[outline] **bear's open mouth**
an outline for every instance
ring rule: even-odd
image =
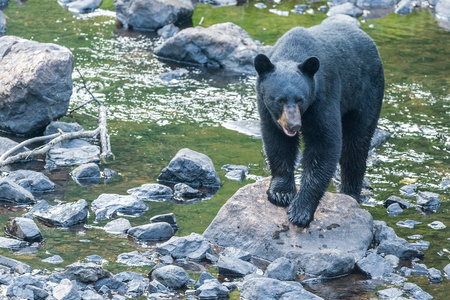
[[[289,131],[284,127],[282,125],[282,128],[285,134],[288,136],[292,137],[296,135],[297,133],[298,132],[293,132]]]

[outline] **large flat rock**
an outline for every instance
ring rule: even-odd
[[[226,247],[232,246],[250,252],[252,255],[272,261],[280,257],[286,257],[294,261],[299,269],[311,275],[327,277],[338,276],[347,273],[354,267],[354,263],[364,256],[373,238],[373,220],[371,215],[366,211],[360,208],[358,203],[351,197],[341,194],[326,193],[321,202],[309,227],[301,228],[289,223],[286,208],[278,207],[270,203],[267,199],[266,191],[269,185],[269,177],[253,184],[247,185],[236,192],[220,210],[215,218],[203,234],[206,239],[215,244]]]

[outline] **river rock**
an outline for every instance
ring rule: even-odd
[[[68,10],[73,13],[76,14],[80,14],[89,13],[94,11],[101,5],[102,1],[103,0],[77,0],[73,1],[70,1],[67,5]]]
[[[395,4],[396,4],[400,1],[398,0],[356,0],[355,6],[356,5],[361,8],[375,9],[380,8],[393,8]],[[346,2],[348,1],[342,0],[340,0]]]
[[[52,121],[46,128],[44,132],[45,136],[53,134],[58,133],[61,131],[64,133],[74,132],[83,131],[83,127],[79,124],[74,122],[72,123],[57,121]]]
[[[100,173],[100,169],[98,165],[94,163],[87,163],[89,164],[84,164],[79,166],[73,170],[70,174],[75,182],[76,182],[81,185],[98,184],[99,184],[101,175]]]
[[[16,135],[29,135],[43,130],[52,121],[61,117],[66,114],[72,92],[72,71],[74,66],[73,55],[67,48],[53,44],[45,44],[27,40],[12,36],[5,36],[0,38],[0,122],[0,129]]]
[[[44,285],[41,281],[28,274],[24,274],[14,279],[13,283],[8,287],[6,293],[7,299],[45,299],[48,297],[48,293],[43,289]]]
[[[157,223],[147,224],[134,227],[130,228],[127,232],[128,236],[132,237],[141,242],[157,241],[166,240],[170,239],[174,234],[173,228],[169,223],[163,222],[159,222]]]
[[[174,214],[173,213],[169,213],[167,214],[157,215],[150,218],[150,222],[152,223],[165,222],[171,225],[172,228],[175,234],[178,229],[177,221]]]
[[[403,210],[398,202],[393,204],[389,205],[387,209],[389,217],[390,216],[397,216],[403,212]]]
[[[65,261],[60,257],[62,256],[57,255],[53,255],[55,256],[52,256],[42,260],[42,262],[53,264],[59,264]]]
[[[167,39],[173,36],[179,32],[180,30],[178,27],[173,24],[168,24],[158,30],[157,29],[157,34],[163,38],[163,39]],[[187,74],[189,72],[185,73],[183,71],[180,77]],[[177,69],[180,70],[184,70],[188,71],[185,69]],[[175,71],[177,71],[176,69]],[[170,81],[169,79],[168,81]]]
[[[411,220],[406,220],[404,221],[398,221],[396,224],[397,226],[407,228],[414,229],[415,225],[423,224],[422,223],[417,221]]]
[[[214,276],[207,272],[202,272],[200,275],[200,276],[194,287],[196,289],[197,289],[207,280],[218,280]]]
[[[126,28],[134,29],[155,30],[170,24],[180,25],[191,22],[194,10],[194,6],[190,0],[115,0],[114,4],[118,21]]]
[[[0,255],[0,266],[10,268],[11,272],[15,272],[19,274],[31,273],[32,269],[30,266],[17,260],[5,257]]]
[[[415,194],[417,190],[417,184],[407,184],[409,185],[402,186],[400,189],[400,193],[403,195],[407,197],[411,197],[415,196]]]
[[[164,185],[160,184],[143,184],[142,186],[134,188],[128,190],[127,193],[133,195],[142,200],[147,201],[153,201],[158,202],[167,201],[172,199],[173,195],[172,189]]]
[[[406,283],[403,283],[402,288],[408,296],[412,297],[413,299],[422,300],[429,300],[434,298],[429,294],[423,291],[420,287],[413,283],[408,282],[404,282]]]
[[[53,297],[59,300],[76,300],[81,299],[81,297],[77,289],[77,286],[68,279],[65,278],[56,286],[53,289]]]
[[[402,0],[396,5],[395,12],[397,14],[402,15],[404,15],[402,16],[411,14],[414,9],[414,3],[410,0]]]
[[[0,10],[4,10],[9,4],[10,0],[0,0]]]
[[[346,3],[339,5],[331,7],[329,11],[327,13],[328,16],[338,15],[339,14],[348,15],[354,18],[358,18],[358,17],[362,16],[363,12],[360,8],[356,7],[354,4],[347,2]]]
[[[28,244],[28,243],[24,241],[21,241],[16,239],[10,238],[0,237],[0,248],[14,249],[15,250],[23,248],[29,245]]]
[[[78,200],[78,201],[70,203],[61,203],[57,205],[53,206],[50,205],[44,201],[35,209],[30,211],[31,214],[41,221],[48,224],[52,226],[63,227],[68,227],[82,223],[83,223],[87,220],[88,212],[88,203],[83,199]]]
[[[199,200],[203,197],[203,193],[200,191],[189,186],[189,185],[182,183],[178,183],[174,185],[174,199],[181,202],[187,203],[194,202]]]
[[[56,185],[45,175],[39,172],[28,170],[17,170],[9,173],[7,178],[13,181],[25,189],[31,192],[31,193],[38,194],[53,191]]]
[[[250,263],[236,258],[228,257],[220,255],[217,264],[219,275],[230,277],[243,277],[250,274],[258,272],[258,269],[254,265]]]
[[[216,279],[215,278],[213,279],[209,279],[205,280],[203,284],[197,288],[195,293],[199,298],[200,299],[213,299],[226,298],[230,292],[228,288],[222,284]]]
[[[427,225],[432,228],[438,230],[447,228],[446,227],[446,226],[443,222],[439,221],[434,221],[431,223]]]
[[[294,281],[296,278],[296,269],[294,264],[288,259],[284,257],[280,257],[268,265],[265,274],[267,277],[272,278],[283,281]]]
[[[148,207],[143,201],[132,195],[125,196],[114,194],[101,194],[97,199],[92,202],[91,207],[92,211],[95,213],[97,222],[102,220],[111,219],[117,216],[117,213],[130,216],[140,216],[145,213],[148,209]]]
[[[189,236],[181,237],[174,236],[168,241],[157,246],[155,251],[162,255],[170,255],[176,259],[180,259],[184,258],[197,261],[205,260],[207,253],[211,253],[211,245],[203,236],[196,233],[191,233]]]
[[[128,220],[124,218],[118,218],[108,223],[104,226],[104,230],[109,233],[116,234],[126,234],[128,230],[132,227],[129,220]]]
[[[435,268],[429,268],[428,271],[428,276],[429,280],[433,283],[439,283],[443,280],[441,271]]]
[[[249,275],[244,278],[241,290],[241,297],[248,300],[258,300],[262,299],[267,300],[274,300],[281,299],[285,300],[294,299],[317,300],[321,298],[305,290],[299,282],[291,281],[286,282],[258,275]]]
[[[261,138],[261,130],[260,121],[258,120],[240,120],[236,121],[229,121],[222,124],[223,127],[230,130],[236,131],[245,135],[252,136],[250,137],[257,138]]]
[[[5,15],[0,9],[0,37],[4,35],[6,33],[7,27],[7,20]]]
[[[402,295],[403,293],[400,289],[396,288],[391,288],[387,289],[381,290],[376,293],[379,298],[382,299],[396,299]]]
[[[11,202],[17,204],[31,204],[35,202],[34,196],[28,191],[14,182],[10,180],[5,178],[0,178],[0,201]]]
[[[439,188],[444,190],[450,188],[450,180],[448,179],[443,179],[439,186]]]
[[[221,68],[241,73],[247,73],[254,74],[253,59],[259,52],[259,46],[251,37],[248,33],[238,26],[230,22],[224,23],[216,24],[206,28],[200,26],[184,29],[161,45],[156,48],[154,53],[162,58],[216,68]]]
[[[248,251],[254,256],[273,261],[280,257],[286,257],[292,261],[305,272],[317,276],[333,277],[345,274],[352,269],[355,261],[363,257],[372,241],[372,217],[368,212],[360,208],[358,204],[353,198],[340,194],[325,194],[316,212],[315,217],[308,228],[300,228],[290,223],[287,217],[286,208],[278,207],[268,202],[266,191],[269,185],[269,178],[253,183],[240,189],[221,209],[213,221],[203,234],[211,243],[226,247],[233,246]]]
[[[440,204],[440,195],[436,193],[428,192],[418,192],[416,199],[417,203],[418,206],[425,210],[430,211],[435,211],[439,208]]]
[[[226,247],[220,254],[227,257],[232,258],[241,259],[239,260],[249,261],[251,258],[252,257],[250,253],[241,249],[239,249],[235,247]]]
[[[185,148],[180,150],[170,162],[168,166],[164,168],[158,178],[158,181],[164,184],[173,185],[179,183],[183,183],[197,189],[201,188],[209,190],[213,192],[217,191],[221,185],[221,182],[212,162],[209,157],[201,153]]]
[[[76,280],[83,283],[92,283],[97,281],[103,278],[111,277],[112,275],[101,266],[93,263],[83,263],[77,262],[70,265],[66,266],[65,270],[62,274],[63,277],[72,280]]]
[[[190,278],[189,274],[182,268],[177,266],[171,265],[163,266],[158,268],[151,272],[151,276],[152,280],[157,280],[165,286],[170,289],[178,289],[183,287],[189,282]]]
[[[43,238],[42,234],[37,226],[33,220],[26,218],[18,217],[14,217],[16,218],[10,217],[5,226],[5,230],[6,234],[15,238],[21,240],[25,241],[31,244],[35,242],[42,242]]]
[[[0,156],[4,154],[5,152],[19,144],[19,143],[16,142],[8,138],[4,137],[0,137]],[[11,156],[16,155],[22,152],[28,151],[30,150],[26,147],[24,147],[19,150],[12,153]]]
[[[391,196],[384,202],[383,206],[387,208],[393,204],[399,204],[400,208],[403,210],[414,206],[406,200],[396,196]]]
[[[447,279],[450,280],[450,263],[446,265],[443,270]],[[0,262],[1,264],[1,259]]]
[[[392,273],[394,270],[392,266],[385,259],[379,255],[374,253],[372,253],[360,260],[356,264],[360,270],[371,278],[380,278],[386,273]]]
[[[153,259],[146,253],[141,253],[137,251],[131,251],[133,252],[119,254],[117,258],[117,262],[125,264],[129,266],[151,266],[155,265],[155,263]]]
[[[107,287],[109,291],[120,294],[125,294],[127,290],[127,285],[124,283],[118,280],[113,277],[108,277],[110,278],[105,278],[101,279],[95,283],[94,287],[97,292],[101,292],[101,288]]]
[[[65,141],[51,148],[47,154],[47,165],[51,167],[56,166],[61,166],[63,167],[75,165],[80,165],[88,163],[100,163],[100,147],[93,145],[86,141],[81,139],[74,139],[69,141]]]
[[[361,25],[359,21],[355,18],[345,14],[335,14],[323,20],[322,23],[323,24],[334,22],[345,23],[354,25],[358,27],[359,28],[361,28]]]

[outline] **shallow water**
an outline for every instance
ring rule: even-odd
[[[129,218],[133,226],[144,224],[155,214],[175,212],[180,228],[176,235],[182,236],[193,232],[202,233],[228,198],[239,188],[253,181],[238,183],[226,179],[220,167],[225,164],[238,164],[249,165],[251,175],[267,176],[261,154],[261,141],[224,128],[222,124],[229,121],[257,119],[254,85],[255,78],[185,66],[190,72],[188,76],[169,84],[160,81],[157,76],[177,66],[156,60],[151,51],[162,41],[152,33],[127,32],[116,28],[114,13],[110,11],[113,1],[103,1],[102,10],[80,17],[75,16],[63,9],[53,0],[31,1],[19,5],[13,1],[4,12],[8,18],[8,34],[43,42],[51,42],[66,46],[74,53],[76,66],[86,79],[89,89],[108,105],[112,149],[116,160],[110,159],[100,167],[117,170],[121,174],[108,183],[89,188],[78,187],[69,177],[67,169],[44,171],[57,185],[57,192],[47,196],[51,200],[75,201],[82,198],[90,202],[103,193],[126,194],[127,189],[154,182],[162,169],[179,150],[186,147],[206,154],[212,159],[223,183],[222,187],[212,199],[187,206],[170,203],[149,203],[150,209],[140,218]],[[367,176],[372,183],[376,201],[383,201],[392,195],[400,196],[398,188],[414,180],[422,191],[431,191],[441,194],[441,207],[436,215],[424,216],[410,209],[395,217],[388,217],[384,207],[367,208],[377,220],[384,220],[402,237],[420,233],[432,244],[425,254],[425,265],[441,269],[450,262],[449,219],[449,191],[440,190],[438,186],[444,177],[450,177],[449,81],[450,33],[438,27],[432,15],[425,9],[404,17],[392,14],[379,19],[367,19],[361,26],[377,43],[384,64],[386,80],[386,94],[379,127],[392,133],[393,137],[376,152],[381,155],[382,163],[368,169]],[[54,229],[39,225],[46,240],[42,247],[33,255],[14,255],[0,248],[0,254],[22,260],[37,268],[54,269],[54,265],[42,263],[41,259],[58,254],[65,260],[58,268],[82,259],[89,255],[98,254],[110,262],[105,267],[113,272],[129,269],[115,262],[118,254],[135,250],[136,246],[127,239],[109,235],[94,226],[103,226],[106,222],[95,223],[92,213],[88,222],[91,228],[74,230]],[[229,21],[241,26],[254,38],[268,45],[272,44],[286,31],[294,26],[310,26],[321,23],[326,14],[279,16],[267,11],[273,4],[267,1],[268,8],[262,10],[254,7],[255,1],[239,6],[213,8],[205,4],[197,4],[193,20],[195,26],[203,19],[202,27]],[[336,281],[310,286],[311,290],[328,299],[368,299],[374,296],[374,286],[355,275]],[[410,277],[409,281],[415,282],[438,299],[443,299],[450,285],[446,278],[441,285],[428,285],[426,278]],[[96,114],[96,106],[90,105],[64,120],[78,122],[86,128],[94,127],[96,121],[80,112]],[[75,107],[90,98],[81,83],[78,73],[74,72],[74,91],[70,107]],[[22,215],[21,209],[7,207],[0,210],[0,224],[4,224],[8,217]],[[395,225],[396,221],[410,219],[422,222],[416,229],[401,228]],[[288,11],[303,1],[283,1],[282,5],[275,5],[277,9]],[[426,225],[435,220],[443,221],[448,227],[443,230],[433,230]],[[42,171],[44,162],[12,168],[26,167]],[[148,267],[131,269],[146,273]],[[315,3],[314,8],[325,3]]]

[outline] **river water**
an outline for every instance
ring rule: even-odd
[[[267,176],[261,152],[262,141],[227,129],[221,126],[228,121],[257,120],[256,99],[254,88],[255,78],[219,71],[188,67],[189,75],[175,82],[165,83],[156,77],[178,66],[157,60],[151,51],[163,41],[152,33],[127,32],[117,28],[111,0],[105,1],[96,13],[76,17],[59,6],[55,0],[31,0],[20,5],[13,1],[4,12],[8,18],[8,34],[41,42],[50,42],[68,47],[74,54],[76,66],[86,79],[88,87],[109,109],[112,150],[115,156],[100,166],[118,171],[121,175],[106,184],[88,188],[80,187],[69,178],[68,169],[44,170],[44,162],[37,162],[28,167],[45,172],[57,185],[57,191],[48,197],[51,203],[55,200],[74,201],[82,198],[92,203],[101,193],[126,194],[127,190],[145,183],[154,183],[161,170],[181,148],[188,148],[208,155],[213,161],[223,183],[222,187],[212,199],[190,205],[179,205],[171,203],[149,203],[150,209],[142,217],[129,219],[133,226],[146,224],[151,216],[169,212],[175,213],[180,229],[176,235],[183,236],[193,232],[202,233],[228,198],[239,188],[254,181],[249,180],[239,183],[228,180],[220,167],[225,164],[242,164],[250,167],[250,175]],[[379,127],[394,134],[377,152],[382,160],[378,165],[368,168],[367,175],[374,189],[374,200],[382,202],[392,195],[400,196],[399,188],[407,183],[415,182],[421,191],[438,192],[441,196],[441,206],[436,214],[425,216],[411,208],[396,217],[389,217],[382,205],[365,208],[378,220],[385,220],[402,238],[421,233],[424,240],[431,243],[429,250],[425,251],[424,264],[441,270],[450,262],[449,207],[450,189],[443,190],[438,187],[444,177],[450,177],[450,97],[449,93],[450,73],[450,32],[438,27],[431,13],[426,10],[419,10],[406,17],[391,14],[382,18],[365,20],[361,27],[376,41],[384,64],[386,81],[386,92]],[[95,223],[93,213],[87,223],[92,227],[67,230],[51,228],[38,224],[46,240],[40,249],[31,255],[9,253],[0,249],[0,254],[21,260],[36,268],[51,269],[55,267],[40,260],[58,254],[65,260],[58,268],[83,259],[89,255],[97,254],[109,261],[104,267],[113,272],[128,270],[147,272],[148,268],[128,268],[115,262],[118,254],[135,250],[137,246],[126,239],[108,235],[96,226],[103,226],[106,222]],[[242,27],[254,38],[267,45],[272,45],[285,32],[295,26],[309,27],[320,23],[327,15],[317,12],[317,7],[326,3],[313,3],[316,14],[280,16],[267,11],[274,3],[267,2],[268,8],[262,10],[254,7],[255,2],[251,1],[243,5],[214,8],[206,4],[197,4],[193,18],[194,27],[201,21],[204,27],[223,22],[232,22]],[[369,299],[374,297],[377,288],[360,275],[356,274],[331,282],[312,285],[308,288],[329,299]],[[425,277],[410,277],[408,281],[415,282],[438,299],[443,299],[450,286],[448,279],[438,285],[430,285]],[[76,121],[87,129],[96,126],[95,120],[83,113],[96,114],[96,106],[88,106],[63,120],[70,122]],[[71,101],[72,108],[89,99],[78,74],[74,72],[74,91]],[[9,217],[22,215],[23,209],[1,205],[0,224],[4,224]],[[394,223],[408,219],[423,222],[414,229],[400,228]],[[283,1],[276,9],[287,11],[304,1]],[[436,220],[443,222],[448,228],[435,231],[426,225]]]

